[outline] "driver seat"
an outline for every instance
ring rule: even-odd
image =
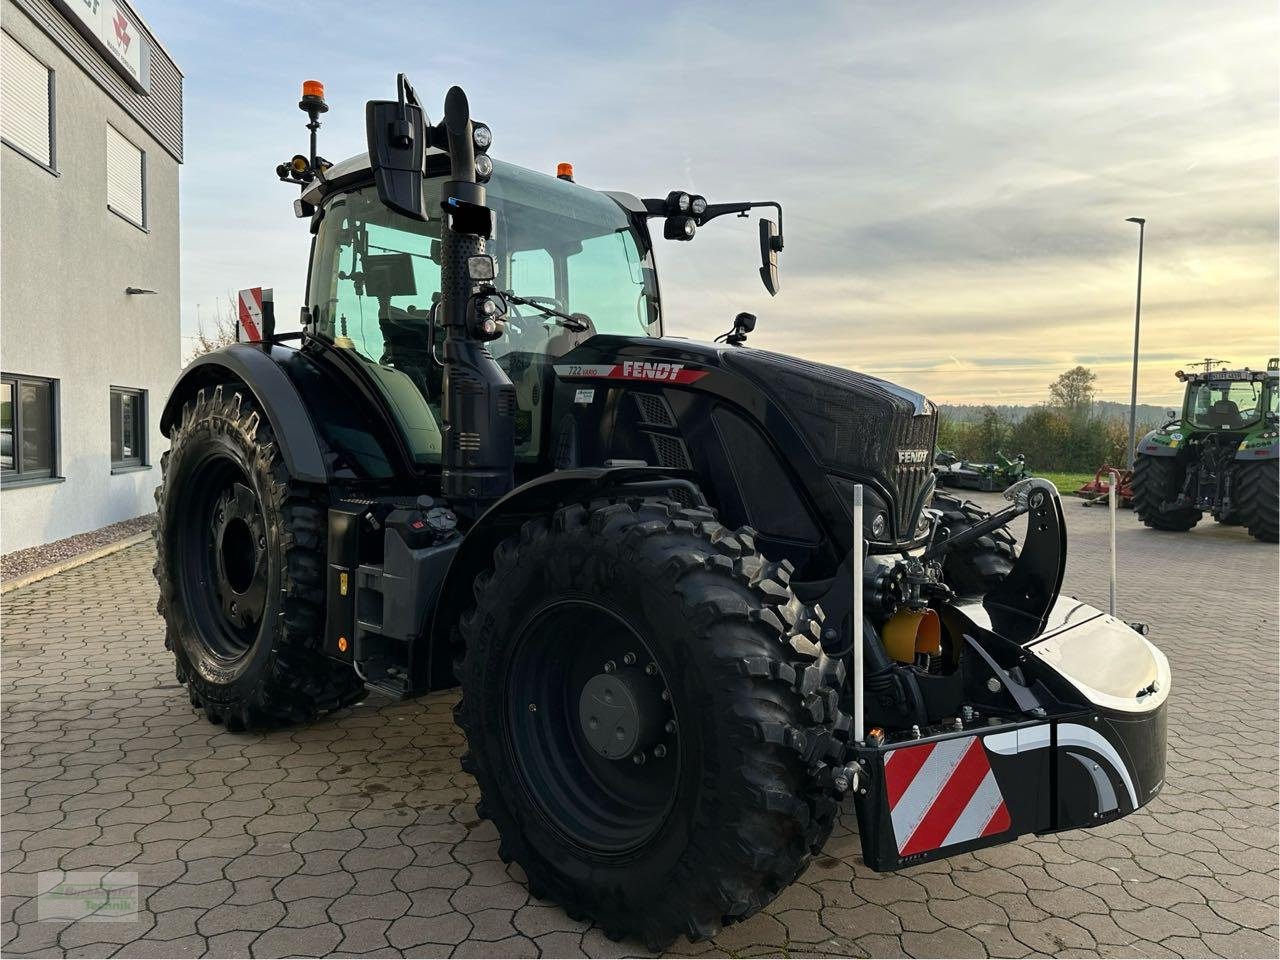
[[[1203,418],[1206,426],[1222,429],[1235,429],[1243,426],[1243,421],[1236,403],[1228,399],[1221,399],[1214,402],[1210,409]]]

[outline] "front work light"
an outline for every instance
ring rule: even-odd
[[[488,149],[492,143],[492,133],[490,128],[486,125],[482,123],[476,123],[473,128],[473,140],[475,147],[479,150],[483,151]]]
[[[704,197],[694,195],[691,200],[691,212],[696,216],[700,216],[707,211],[707,202]]]
[[[483,153],[476,156],[475,165],[475,172],[478,180],[482,182],[488,181],[492,174],[494,167],[492,159]]]
[[[691,205],[691,198],[689,194],[681,191],[672,191],[668,196],[666,201],[668,209],[671,213],[688,213]]]
[[[693,218],[688,216],[671,216],[666,219],[664,226],[664,238],[669,239],[687,241],[692,239],[696,231],[696,224]]]

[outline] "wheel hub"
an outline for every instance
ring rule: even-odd
[[[651,746],[661,732],[664,709],[661,684],[639,669],[626,669],[621,671],[606,671],[591,677],[584,686],[579,702],[579,720],[586,743],[601,756],[611,760],[623,759]]]
[[[213,511],[212,536],[216,561],[216,593],[224,616],[236,628],[255,626],[261,619],[266,599],[266,532],[256,496],[247,485],[236,482],[220,496]]]

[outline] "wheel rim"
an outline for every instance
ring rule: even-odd
[[[674,804],[680,774],[679,723],[666,680],[649,645],[617,615],[589,601],[567,601],[545,608],[528,623],[517,639],[505,679],[505,721],[512,764],[522,787],[547,822],[566,840],[596,855],[620,857],[642,846],[659,833]]]
[[[180,565],[177,578],[187,609],[191,611],[196,636],[210,654],[231,664],[244,658],[252,648],[262,622],[268,591],[267,537],[264,514],[246,474],[237,461],[225,455],[214,455],[199,463],[179,487],[183,492],[177,509]]]

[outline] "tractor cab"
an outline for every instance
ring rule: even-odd
[[[1247,430],[1261,423],[1265,416],[1277,417],[1280,395],[1276,388],[1276,378],[1264,375],[1260,377],[1250,376],[1247,380],[1236,377],[1194,379],[1188,384],[1184,409],[1184,425],[1191,429],[1238,431]]]
[[[545,449],[553,361],[597,333],[636,337],[661,336],[661,309],[652,249],[647,230],[615,198],[568,181],[495,160],[487,189],[495,230],[486,252],[494,258],[497,288],[517,295],[524,303],[508,298],[502,333],[486,347],[515,386],[517,405],[515,428],[517,462],[535,461]],[[312,208],[313,243],[307,306],[309,329],[313,335],[351,351],[384,396],[409,442],[416,463],[440,464],[444,325],[439,313],[441,274],[440,254],[441,188],[448,174],[447,159],[441,152],[435,170],[430,162],[423,188],[429,219],[419,222],[381,203],[366,154],[335,166],[326,182],[316,181],[303,197]]]

